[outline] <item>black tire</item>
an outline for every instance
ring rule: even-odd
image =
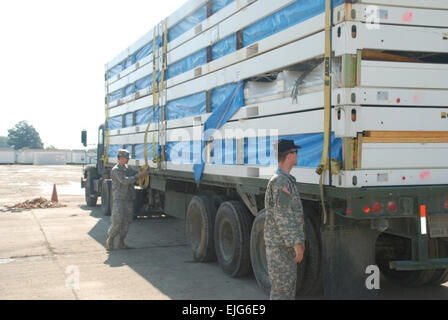
[[[88,168],[86,171],[85,195],[85,198],[87,206],[91,207],[95,207],[97,203],[98,196],[94,191],[94,187],[93,185],[94,181],[97,177],[96,170],[93,168]]]
[[[192,250],[194,260],[198,262],[209,262],[216,261],[215,247],[214,242],[214,226],[217,209],[210,198],[206,196],[194,196],[191,200],[188,207],[186,217],[186,234],[187,242],[189,243]]]
[[[264,239],[264,226],[266,218],[266,210],[264,209],[259,212],[259,213],[255,219],[252,226],[250,241],[250,253],[252,269],[256,280],[258,284],[262,289],[265,293],[269,293],[271,285],[269,275],[267,264],[266,255],[266,249]]]
[[[241,277],[246,275],[251,272],[250,251],[250,235],[253,218],[252,214],[248,211],[245,205],[238,201],[227,201],[222,203],[217,212],[214,231],[215,235],[215,250],[219,264],[224,272],[232,277]]]
[[[318,214],[310,209],[305,207],[305,219],[306,247],[304,259],[298,264],[296,294],[298,296],[305,296],[314,295],[323,291],[322,247],[320,237],[320,227],[317,219],[311,218],[312,215]],[[266,258],[266,253],[264,241],[264,225],[266,217],[266,212],[264,208],[255,219],[252,229],[251,236],[251,259],[253,271],[257,282],[264,292],[268,293],[270,290],[270,282]]]
[[[110,216],[112,211],[112,205],[113,201],[112,196],[112,181],[109,179],[105,179],[102,184],[101,193],[101,205],[102,211],[105,216]]]
[[[404,271],[398,271],[390,269],[389,265],[389,261],[398,260],[411,260],[412,255],[411,250],[411,244],[409,239],[383,233],[378,238],[376,244],[376,262],[383,275],[390,281],[401,286],[410,287],[419,287],[424,285],[430,283],[436,274],[436,270],[426,270]],[[384,247],[388,250],[384,256]],[[381,248],[383,248],[382,253],[380,252]],[[397,248],[402,248],[397,250]]]
[[[304,257],[302,261],[298,266],[298,270],[296,292],[296,296],[307,296],[314,295],[323,291],[323,278],[322,255],[322,249],[320,231],[320,227],[318,228],[314,220],[309,216],[316,213],[307,211],[305,207],[304,221],[305,219],[305,230],[306,238],[305,245],[306,247]]]
[[[428,284],[430,285],[437,286],[443,284],[448,281],[448,267],[447,269],[443,269],[435,270],[435,272],[432,278],[429,282]],[[448,258],[448,242],[443,239],[438,239],[438,258]]]

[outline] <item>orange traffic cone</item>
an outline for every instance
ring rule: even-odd
[[[54,184],[52,195],[51,200],[51,202],[58,203],[58,197],[56,188],[56,184]]]

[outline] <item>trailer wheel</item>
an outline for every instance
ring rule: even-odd
[[[93,181],[94,181],[96,177],[96,173],[93,167],[91,170],[90,168],[86,170],[86,175],[85,194],[85,198],[87,206],[92,207],[96,206],[98,197],[94,191],[93,190]]]
[[[320,234],[320,229],[311,217],[309,216],[316,213],[307,211],[306,206],[305,208],[304,221],[305,219],[306,248],[303,261],[298,265],[298,269],[296,293],[297,296],[305,296],[314,295],[323,291],[323,281],[322,258],[322,248]]]
[[[186,219],[186,236],[192,250],[194,260],[198,262],[210,262],[216,260],[214,241],[214,234],[213,236],[215,218],[217,210],[210,198],[206,196],[194,196],[190,202],[187,210]]]
[[[266,251],[264,239],[264,226],[266,218],[266,210],[264,209],[259,212],[259,213],[255,219],[252,226],[250,241],[250,254],[252,267],[255,278],[258,284],[264,292],[269,293],[271,285],[267,265],[266,255]]]
[[[103,181],[101,191],[101,206],[103,214],[107,216],[110,216],[112,211],[112,191],[111,187],[113,182],[109,179],[107,179]]]
[[[378,237],[376,245],[376,261],[380,270],[386,278],[392,282],[402,286],[411,287],[419,287],[424,285],[430,283],[437,271],[435,270],[397,271],[389,268],[389,261],[398,260],[411,260],[411,247],[410,240],[400,237],[383,233]]]
[[[251,271],[250,252],[250,233],[253,220],[253,216],[241,202],[237,201],[227,201],[222,203],[218,210],[216,218],[214,231],[215,233],[215,248],[217,257],[219,264],[224,272],[232,277],[241,277],[246,275]]]
[[[446,269],[441,269],[435,270],[434,277],[430,280],[429,285],[439,285],[443,284],[448,281],[448,268]],[[440,239],[438,243],[438,258],[448,258],[448,239],[446,242],[444,239]]]

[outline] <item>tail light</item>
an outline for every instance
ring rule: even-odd
[[[369,213],[371,210],[370,205],[369,207],[368,205],[364,207],[363,210],[365,213]]]
[[[445,209],[448,209],[448,202],[447,200],[444,204]]]
[[[381,203],[379,202],[375,202],[372,206],[372,210],[374,213],[378,213],[382,211],[383,207]]]
[[[391,201],[390,201],[387,206],[387,210],[390,212],[396,212],[397,210],[397,204],[395,202]]]

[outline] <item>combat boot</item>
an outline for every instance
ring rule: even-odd
[[[122,249],[129,249],[131,248],[124,243],[124,238],[120,238],[119,244],[119,248]]]
[[[110,237],[108,237],[106,243],[106,249],[109,250],[113,250],[114,245],[113,241],[114,243],[114,238]]]

